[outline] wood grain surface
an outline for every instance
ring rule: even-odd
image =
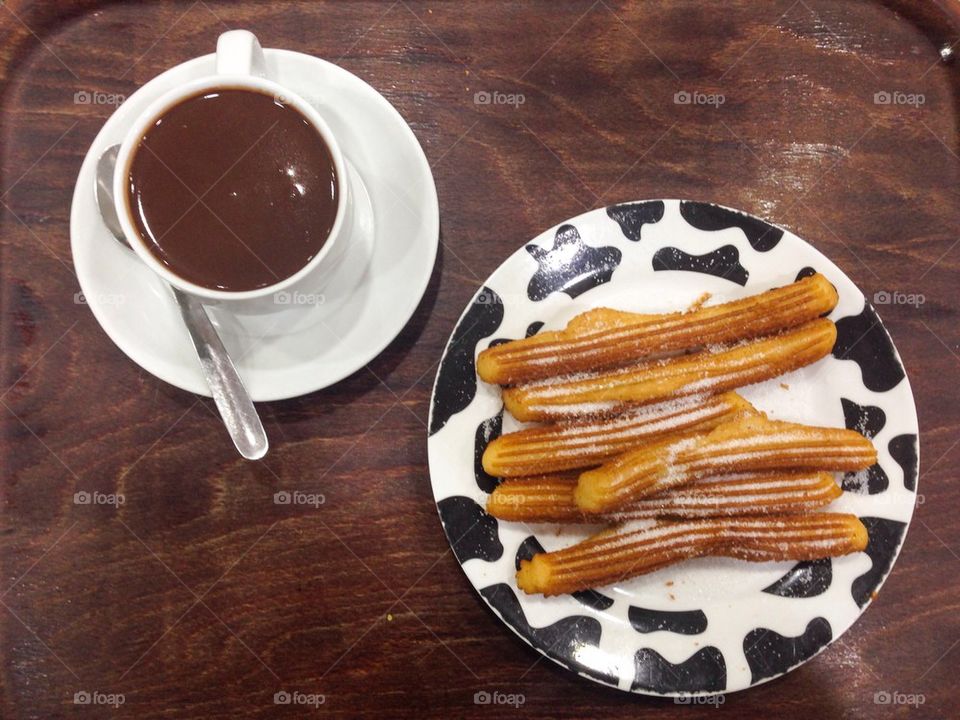
[[[0,471],[2,475],[0,622],[0,716],[7,718],[108,717],[166,718],[327,717],[689,717],[954,718],[960,654],[960,522],[958,366],[960,175],[957,68],[939,63],[939,47],[960,37],[950,19],[954,4],[816,0],[705,2],[586,0],[547,2],[179,2],[131,3],[8,0],[0,9],[0,213]],[[526,239],[588,208],[647,197],[686,197],[732,205],[788,227],[832,258],[869,296],[878,291],[923,294],[924,304],[880,307],[908,370],[919,406],[922,450],[920,504],[896,569],[863,619],[822,654],[786,677],[727,698],[721,707],[689,707],[609,690],[572,676],[521,643],[478,599],[454,559],[438,521],[427,474],[425,421],[435,366],[457,316],[483,279]],[[288,48],[332,59],[382,92],[412,126],[432,165],[441,203],[442,248],[429,289],[408,328],[368,367],[326,391],[260,407],[273,447],[264,463],[238,460],[210,403],[162,383],[132,363],[112,344],[76,293],[68,224],[74,183],[85,152],[113,106],[78,102],[77,92],[129,94],[159,71],[212,49],[218,34],[228,28],[250,28],[266,46]],[[320,508],[274,505],[273,493],[286,489],[325,495]],[[125,496],[118,508],[74,505],[74,492],[95,490]],[[324,696],[318,710],[272,703],[280,690]],[[480,690],[523,695],[517,709],[473,704]],[[74,704],[75,692],[123,694],[119,708]],[[874,703],[882,691],[923,695],[919,707]],[[722,105],[677,104],[677,92],[721,94]],[[477,92],[521,94],[523,104],[477,104]],[[923,97],[912,104],[874,102],[878,91]]]

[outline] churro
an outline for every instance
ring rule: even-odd
[[[657,570],[686,559],[705,556],[721,556],[753,561],[812,560],[865,550],[868,539],[866,528],[855,515],[834,513],[812,513],[780,516],[717,518],[690,521],[664,522],[635,528],[630,525],[602,532],[576,545],[555,552],[535,554],[531,560],[522,560],[517,576],[518,586],[526,592],[554,595],[604,586]]]
[[[713,306],[699,307],[691,311],[660,314],[636,314],[601,308],[588,311],[573,318],[563,330],[541,333],[483,350],[476,361],[480,378],[491,383],[506,385],[571,373],[630,364],[648,356],[694,349],[706,345],[759,337],[803,324],[832,310],[838,301],[837,292],[824,276],[816,274],[786,286],[741,299]]]
[[[866,468],[876,462],[876,450],[868,439],[853,430],[809,426],[781,421],[772,421],[761,415],[745,417],[719,426],[705,436],[681,440],[666,446],[642,447],[624,454],[598,468],[580,474],[574,500],[587,513],[611,512],[639,498],[711,475],[732,472],[799,469],[854,471]]]
[[[840,496],[843,491],[830,472],[779,471],[742,473],[707,478],[685,486],[634,501],[624,511],[614,512],[610,519],[621,521],[673,517],[682,519],[742,515],[771,515],[790,514],[822,508]]]
[[[499,484],[487,498],[486,512],[500,520],[527,522],[568,522],[577,523],[588,522],[587,518],[575,503],[573,495],[577,482],[577,474],[562,474],[519,478],[507,480]]]
[[[487,512],[503,521],[577,523],[606,521],[617,522],[668,517],[687,519],[722,516],[796,513],[821,508],[841,495],[842,490],[829,472],[786,471],[743,473],[706,478],[687,485],[633,501],[620,510],[600,515],[585,515],[573,499],[577,481],[574,475],[557,475],[509,480],[500,484],[488,498]]]
[[[766,380],[812,363],[829,354],[836,339],[836,327],[829,319],[818,319],[782,334],[720,349],[709,349],[689,355],[635,366],[607,373],[592,373],[525,384],[502,390],[504,406],[520,421],[553,420],[571,416],[614,412],[624,403],[641,405],[702,393],[716,394]]]
[[[695,396],[632,409],[616,416],[561,423],[509,433],[495,439],[486,447],[482,459],[483,468],[489,474],[501,477],[526,476],[594,466],[641,443],[683,432],[705,432],[737,416],[756,412],[749,403],[734,392],[713,396]]]

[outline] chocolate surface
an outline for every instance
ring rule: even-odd
[[[171,107],[152,124],[137,147],[128,168],[129,208],[136,227],[151,253],[176,275],[203,287],[227,291],[247,291],[275,284],[300,270],[322,249],[336,218],[338,199],[336,169],[329,149],[315,127],[295,108],[272,96],[246,89],[206,90]]]

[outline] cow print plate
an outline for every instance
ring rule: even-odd
[[[539,652],[579,675],[623,690],[660,695],[702,695],[739,691],[782,675],[816,655],[849,628],[875,596],[896,559],[915,505],[918,470],[918,424],[910,386],[897,352],[872,305],[840,269],[805,241],[760,219],[716,205],[674,200],[626,203],[589,212],[545,232],[507,259],[477,292],[452,333],[439,368],[431,402],[428,449],[433,492],[447,537],[470,582],[502,621]],[[521,427],[503,408],[498,388],[479,381],[475,371],[476,354],[490,345],[561,327],[576,314],[599,305],[647,313],[686,309],[706,292],[718,303],[784,285],[814,271],[822,272],[839,290],[840,302],[831,315],[839,336],[833,354],[810,366],[741,391],[748,400],[775,419],[856,429],[874,440],[880,461],[867,471],[838,478],[845,492],[828,509],[858,514],[870,533],[866,552],[821,561],[752,563],[722,558],[695,559],[637,578],[587,592],[548,598],[519,592],[514,577],[520,560],[542,550],[556,550],[587,537],[591,528],[500,522],[485,512],[485,500],[498,481],[484,473],[479,460],[490,438]]]

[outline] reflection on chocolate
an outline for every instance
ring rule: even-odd
[[[127,171],[129,208],[134,224],[151,253],[166,267],[181,278],[207,288],[228,291],[246,291],[273,285],[302,269],[322,249],[336,220],[338,203],[337,176],[331,152],[317,130],[299,110],[273,96],[238,88],[207,90],[172,106],[151,125],[135,150]]]

